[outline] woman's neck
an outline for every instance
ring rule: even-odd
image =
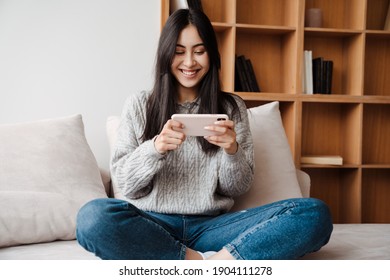
[[[182,104],[188,102],[192,102],[197,99],[198,95],[198,94],[197,90],[193,89],[183,88],[179,88],[178,91],[178,98],[177,102],[180,104]]]

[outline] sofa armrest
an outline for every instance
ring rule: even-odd
[[[101,177],[105,190],[106,193],[109,198],[111,195],[111,179],[109,171],[105,170],[106,169],[99,168]]]
[[[310,189],[311,183],[310,176],[302,170],[296,169],[296,172],[298,181],[302,194],[302,196],[306,198],[310,196]]]

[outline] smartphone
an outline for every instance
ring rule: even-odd
[[[177,121],[183,124],[184,128],[179,131],[183,131],[186,136],[209,136],[222,134],[217,132],[204,129],[204,127],[208,126],[212,126],[217,121],[227,120],[230,118],[225,114],[173,114],[172,119]]]

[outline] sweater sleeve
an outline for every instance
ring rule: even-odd
[[[118,130],[116,145],[111,161],[111,171],[116,181],[124,196],[131,199],[136,199],[145,196],[151,192],[152,188],[152,181],[155,174],[161,169],[165,156],[157,152],[154,146],[154,139],[141,142],[140,138],[142,134],[145,121],[144,109],[146,96],[131,96],[126,100],[121,117],[121,121]]]
[[[218,192],[223,195],[231,197],[239,196],[249,190],[254,176],[254,156],[253,143],[249,123],[247,110],[245,104],[241,98],[236,97],[236,101],[240,109],[241,119],[235,119],[235,124],[236,140],[238,144],[238,150],[234,155],[230,155],[222,151],[221,163],[219,170],[219,181]]]

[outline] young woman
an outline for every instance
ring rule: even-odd
[[[89,202],[79,212],[77,224],[77,239],[82,246],[103,259],[295,259],[307,253],[320,249],[329,239],[332,229],[332,224],[328,208],[321,201],[314,199],[290,199],[268,205],[233,213],[228,212],[235,197],[247,191],[252,181],[254,170],[253,148],[245,103],[237,96],[222,92],[219,79],[220,61],[216,38],[210,21],[202,12],[195,10],[178,10],[170,16],[161,34],[157,55],[155,83],[152,91],[130,96],[124,107],[116,148],[112,161],[112,175],[128,200],[100,199]],[[227,113],[230,120],[219,121],[206,129],[218,132],[222,135],[205,137],[190,137],[181,132],[182,124],[170,118],[175,113]]]

